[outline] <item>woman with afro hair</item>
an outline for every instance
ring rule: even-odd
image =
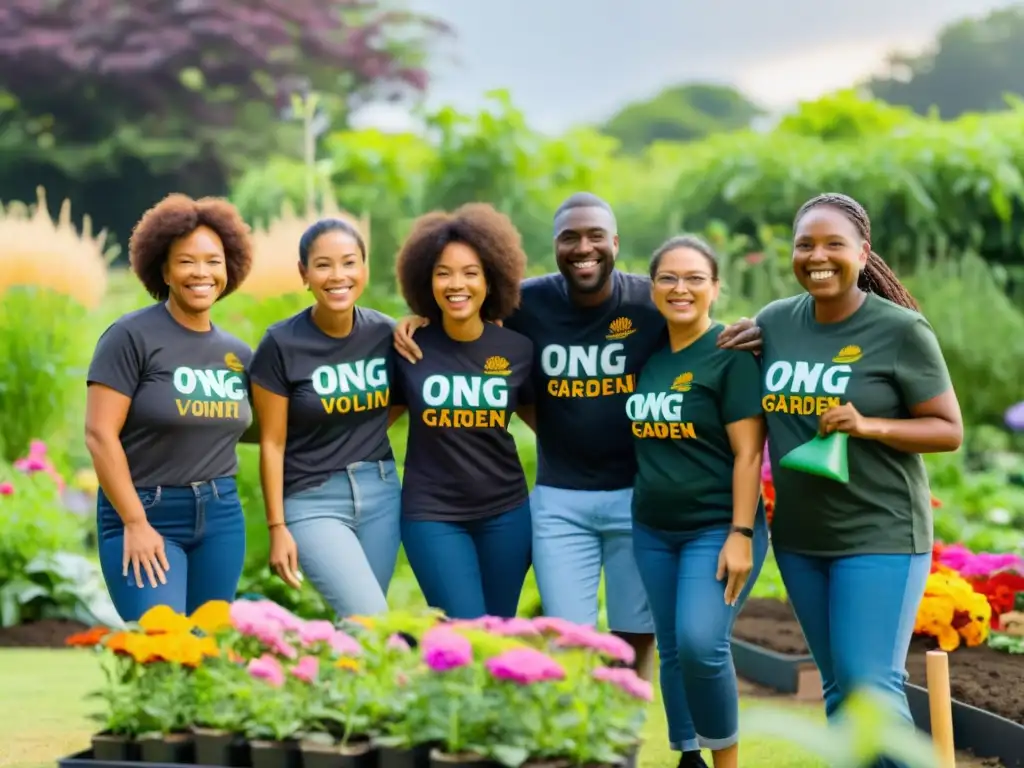
[[[526,261],[519,234],[509,219],[487,204],[468,204],[451,213],[433,212],[417,220],[397,259],[397,274],[404,297],[413,313],[433,321],[418,332],[423,359],[415,365],[401,358],[396,362],[395,404],[408,407],[410,424],[402,492],[402,543],[427,602],[453,618],[474,618],[486,615],[514,617],[531,559],[531,517],[526,477],[507,424],[518,407],[532,405],[531,372],[534,345],[526,338],[497,324],[517,308]]]
[[[236,445],[252,421],[246,371],[252,352],[246,344],[211,323],[210,312],[214,303],[238,289],[252,266],[249,229],[235,208],[225,200],[172,194],[145,213],[132,232],[129,248],[131,267],[156,303],[118,318],[99,338],[87,376],[86,440],[100,484],[97,511],[101,566],[114,605],[124,621],[135,621],[149,608],[160,604],[188,614],[210,599],[232,600],[241,574],[245,550],[245,523],[234,478],[237,471]]]

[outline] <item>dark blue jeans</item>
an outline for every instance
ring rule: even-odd
[[[633,521],[633,541],[636,563],[643,581],[654,620],[660,663],[660,679],[671,749],[688,752],[699,747],[715,750],[727,749],[738,741],[739,698],[730,642],[732,627],[737,615],[759,576],[768,550],[768,530],[763,511],[758,514],[754,527],[753,568],[735,607],[725,604],[725,581],[716,580],[719,555],[729,535],[729,525],[724,525],[683,532],[655,530]]]
[[[905,665],[917,613],[931,567],[931,553],[912,555],[885,554],[836,557],[808,556],[776,549],[775,555],[789,598],[821,675],[827,717],[832,720],[847,696],[860,687],[870,687],[893,698],[900,716],[913,723],[905,691],[906,674]],[[899,764],[888,759],[874,763],[875,768],[896,768]]]
[[[509,618],[515,616],[525,578],[531,564],[532,523],[529,501],[517,508],[489,518],[462,522],[419,521],[403,518],[401,524],[403,547],[428,605],[441,610],[450,618],[471,619],[489,615]]]
[[[137,585],[132,568],[126,578],[123,573],[124,525],[108,498],[100,490],[97,505],[97,521],[101,567],[111,600],[124,621],[135,621],[154,605],[166,605],[178,612],[190,614],[198,607],[211,600],[234,600],[245,557],[245,522],[234,478],[223,477],[206,482],[180,487],[163,486],[137,489],[149,523],[163,537],[170,570],[166,573],[167,583],[152,587],[143,572],[144,585]]]

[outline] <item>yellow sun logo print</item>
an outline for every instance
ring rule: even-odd
[[[838,364],[849,363],[853,363],[859,361],[863,355],[861,348],[855,345],[850,345],[842,348],[838,354],[833,358],[833,362]]]
[[[621,317],[612,321],[609,326],[609,332],[606,338],[610,340],[616,340],[623,339],[636,332],[630,319],[626,317]]]
[[[244,366],[239,358],[233,353],[227,353],[224,358],[224,362],[228,369],[234,372],[244,372]]]
[[[670,388],[672,391],[681,392],[687,392],[692,388],[693,378],[692,372],[686,372],[676,377]]]
[[[485,361],[484,368],[484,373],[490,375],[508,376],[512,373],[509,362],[506,358],[499,356],[492,356]]]

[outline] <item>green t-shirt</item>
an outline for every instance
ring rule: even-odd
[[[627,399],[626,410],[632,425],[638,470],[634,483],[633,518],[644,525],[661,530],[690,530],[716,524],[730,524],[733,516],[732,480],[734,456],[726,429],[727,424],[761,415],[759,364],[752,353],[717,348],[716,339],[723,326],[716,324],[691,345],[675,353],[666,345],[654,354],[641,371],[636,392]]]
[[[779,461],[788,452],[814,437],[818,427],[818,415],[834,405],[851,402],[864,417],[895,419],[911,417],[909,408],[938,396],[952,386],[935,333],[922,315],[869,293],[861,307],[845,321],[823,325],[814,319],[813,298],[806,294],[770,303],[756,318],[763,331],[763,400],[776,499],[772,528],[773,546],[795,552],[820,555],[926,553],[932,546],[931,494],[922,456],[895,450],[878,441],[850,438],[848,445],[849,484],[843,484],[806,473],[779,468]]]

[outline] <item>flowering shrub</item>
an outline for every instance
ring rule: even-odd
[[[422,615],[393,613],[371,618],[351,617],[338,626],[322,620],[305,621],[268,599],[230,603],[213,602],[186,618],[163,606],[151,610],[132,628],[119,632],[97,629],[71,639],[71,645],[99,645],[104,651],[108,682],[99,695],[107,707],[101,719],[107,731],[139,737],[152,732],[168,733],[196,726],[221,729],[256,739],[317,741],[342,746],[357,738],[399,748],[438,743],[446,753],[473,753],[515,768],[530,760],[568,760],[575,764],[614,763],[636,746],[652,688],[630,669],[611,665],[633,662],[633,647],[616,637],[552,618],[446,621],[431,611]]]
[[[977,646],[984,642],[988,636],[991,617],[991,607],[986,597],[975,591],[970,582],[951,569],[940,565],[928,577],[925,592],[916,617],[914,633],[929,635],[936,638],[941,649],[948,652],[957,649],[963,640],[968,646]]]

